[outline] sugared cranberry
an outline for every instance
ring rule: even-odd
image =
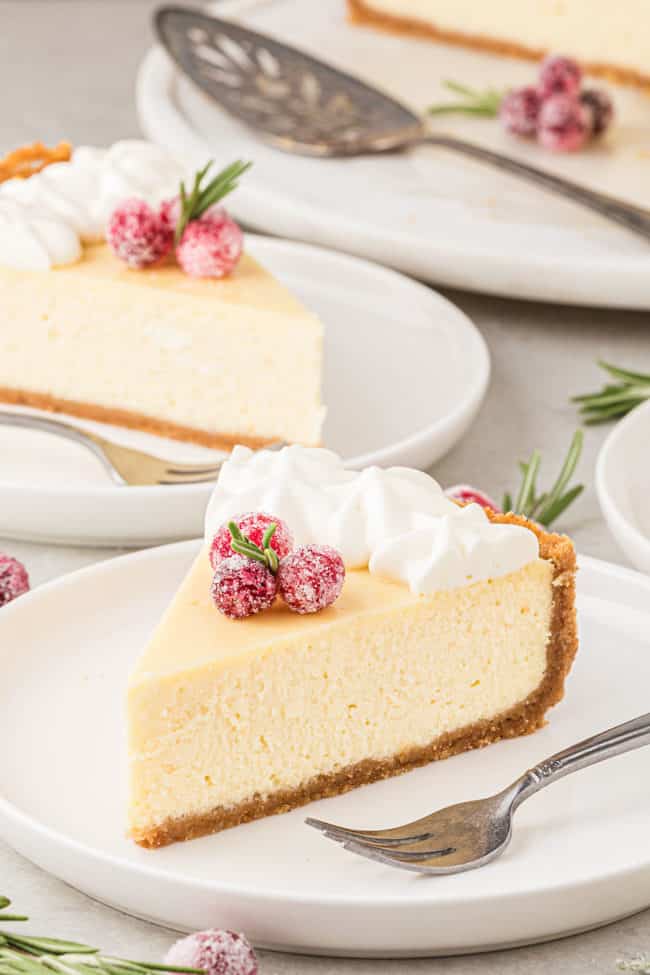
[[[29,591],[30,587],[28,574],[23,564],[16,559],[0,553],[0,608],[19,596]]]
[[[213,213],[209,213],[197,220],[190,221],[184,231],[176,250],[176,256],[179,264],[187,274],[196,277],[209,277],[220,278],[232,272],[241,257],[243,246],[243,235],[240,227],[224,210],[220,209]]]
[[[466,504],[475,503],[484,508],[490,509],[497,513],[501,513],[501,509],[486,493],[467,484],[459,484],[446,489],[445,493],[448,498],[461,504]]]
[[[131,198],[124,201],[115,209],[109,221],[107,232],[107,242],[117,257],[132,268],[143,268],[159,261],[170,252],[173,242],[173,232],[160,217],[145,201],[135,198]]]
[[[538,124],[538,139],[541,145],[554,152],[572,152],[581,149],[585,143],[590,133],[590,127],[588,114],[585,108],[577,98],[565,95],[556,95],[546,100],[541,107]]]
[[[167,952],[164,961],[171,966],[202,969],[207,975],[258,975],[258,962],[253,948],[244,936],[231,931],[212,929],[195,933],[176,942]]]
[[[578,63],[571,58],[557,55],[551,55],[544,59],[541,65],[539,75],[539,94],[543,100],[553,96],[562,94],[570,96],[578,94],[582,79],[582,71]]]
[[[175,196],[162,202],[159,208],[159,217],[166,228],[174,235],[176,228],[181,212],[181,204],[179,196]]]
[[[275,600],[277,592],[277,578],[262,562],[239,555],[234,554],[218,563],[212,582],[211,593],[214,604],[225,616],[234,619],[242,619],[270,608]]]
[[[607,92],[602,89],[585,89],[580,96],[580,100],[588,115],[591,132],[596,137],[602,135],[610,125],[614,116],[614,107],[612,99]]]
[[[292,550],[294,545],[292,533],[284,521],[272,515],[262,512],[250,512],[233,519],[244,536],[256,545],[262,547],[264,535],[271,524],[275,524],[276,528],[270,542],[270,546],[276,553],[280,560]],[[213,539],[209,553],[210,563],[214,569],[220,561],[233,555],[232,536],[227,523],[220,527]]]
[[[345,569],[343,561],[339,553],[329,546],[307,545],[296,550],[284,558],[280,563],[277,576],[279,591],[282,597],[291,610],[301,614],[313,613],[332,605],[341,593],[345,576]]]
[[[535,135],[537,128],[538,117],[541,105],[541,98],[535,86],[527,86],[510,92],[503,97],[500,107],[500,120],[506,131],[516,135],[526,137]]]

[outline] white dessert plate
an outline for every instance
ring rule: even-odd
[[[549,725],[533,736],[501,743],[278,816],[154,852],[140,849],[125,837],[125,757],[122,703],[128,671],[198,549],[193,541],[125,556],[70,575],[21,598],[0,612],[0,740],[8,744],[0,750],[0,835],[26,857],[73,886],[114,907],[179,930],[221,926],[244,931],[258,945],[308,953],[387,956],[465,953],[550,939],[606,923],[650,905],[650,793],[647,787],[648,752],[643,749],[565,779],[525,804],[518,813],[513,843],[502,858],[481,870],[451,877],[427,878],[387,868],[350,855],[304,825],[305,814],[358,826],[387,825],[410,820],[440,805],[486,794],[508,783],[533,763],[580,738],[647,711],[650,671],[650,578],[592,559],[583,559],[579,576],[581,647],[565,701],[552,712]]]
[[[325,325],[324,397],[328,410],[323,440],[353,467],[401,465],[428,468],[464,434],[480,407],[489,379],[489,356],[484,341],[469,319],[446,299],[407,278],[367,262],[304,245],[247,235],[247,249],[320,315]],[[113,484],[96,459],[79,446],[56,437],[0,425],[0,535],[30,540],[95,545],[147,545],[199,536],[212,484],[182,486],[122,487]],[[112,435],[125,443],[180,461],[202,460],[215,454],[197,448],[111,427]],[[268,383],[269,397],[274,395],[272,377],[256,377]],[[256,381],[253,362],[251,381]]]
[[[601,448],[596,465],[596,486],[602,512],[613,535],[623,551],[638,569],[650,573],[650,457],[648,451],[650,440],[650,401],[638,407],[617,423]]]
[[[141,68],[137,92],[141,123],[148,136],[198,164],[211,156],[224,163],[238,157],[254,159],[256,164],[229,205],[240,218],[254,228],[363,255],[438,284],[509,296],[582,305],[650,309],[650,244],[591,214],[528,185],[459,156],[427,146],[402,155],[338,160],[319,160],[287,155],[266,146],[177,73],[161,48],[151,50]],[[216,14],[238,18],[245,24],[300,47],[388,91],[418,111],[451,96],[441,86],[445,78],[480,87],[508,88],[534,81],[536,65],[349,25],[345,15],[345,0],[257,0],[232,0],[211,5]],[[446,116],[434,122],[438,130],[457,134],[605,192],[650,207],[650,133],[647,96],[632,89],[612,86],[619,120],[607,139],[578,154],[556,155],[505,135],[496,120]]]

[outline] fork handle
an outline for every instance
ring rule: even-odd
[[[650,744],[650,714],[646,714],[582,741],[557,753],[529,770],[515,783],[516,795],[514,803],[515,808],[527,798],[556,781],[572,773],[614,757]]]
[[[62,420],[31,414],[24,414],[0,410],[0,425],[19,427],[54,434],[81,444],[92,452],[100,461],[113,478],[123,483],[103,452],[102,445],[105,441],[97,435],[79,428]]]
[[[428,134],[418,139],[416,144],[429,144],[448,149],[486,163],[504,172],[514,175],[598,213],[609,220],[619,224],[650,241],[650,210],[632,204],[565,179],[510,157],[469,142],[451,136]]]

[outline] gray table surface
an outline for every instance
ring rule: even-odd
[[[550,475],[557,469],[577,422],[575,411],[568,401],[569,394],[595,388],[602,380],[594,361],[601,356],[623,364],[650,367],[650,324],[648,314],[584,310],[507,301],[460,293],[448,295],[474,319],[489,345],[493,364],[492,385],[479,419],[470,434],[433,471],[443,484],[469,480],[498,495],[516,481],[515,461],[536,446],[543,450],[544,468]],[[155,3],[143,0],[0,0],[0,149],[38,138],[53,142],[64,136],[74,143],[104,144],[138,134],[132,88],[138,64],[150,41],[149,18]],[[562,971],[567,974],[614,972],[617,958],[650,949],[650,911],[592,933],[541,946],[452,960],[372,961],[309,958],[263,952],[263,972],[365,975],[369,971],[410,975],[441,970],[482,975]],[[170,941],[170,934],[97,905],[34,867],[0,843],[0,889],[34,918],[33,929],[94,943],[128,957],[158,958]],[[625,561],[602,520],[593,486],[594,460],[607,430],[588,430],[580,474],[588,488],[563,523],[583,553],[619,562]],[[0,549],[25,560],[35,586],[71,570],[119,554],[115,551],[48,547],[0,539]]]

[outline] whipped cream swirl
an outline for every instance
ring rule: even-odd
[[[82,251],[78,235],[72,228],[36,207],[23,205],[11,199],[0,196],[0,265],[25,270],[46,270],[53,266],[74,263],[80,259]]]
[[[491,523],[482,507],[472,504],[461,509],[446,497],[438,484],[428,475],[412,469],[371,467],[359,472],[347,470],[338,455],[326,449],[289,446],[279,451],[255,451],[238,445],[223,466],[206,514],[206,539],[209,543],[223,522],[249,511],[264,511],[286,521],[298,544],[328,544],[339,550],[348,569],[368,567],[368,571],[408,585],[413,593],[426,593],[463,586],[513,572],[539,557],[537,536],[524,527]]]
[[[19,269],[40,270],[76,262],[82,255],[81,244],[104,239],[107,222],[116,205],[126,197],[137,196],[154,205],[177,193],[180,181],[185,174],[182,168],[166,151],[155,145],[142,140],[127,140],[116,143],[108,149],[81,147],[75,150],[70,161],[53,164],[28,179],[13,179],[0,184],[0,264]]]

